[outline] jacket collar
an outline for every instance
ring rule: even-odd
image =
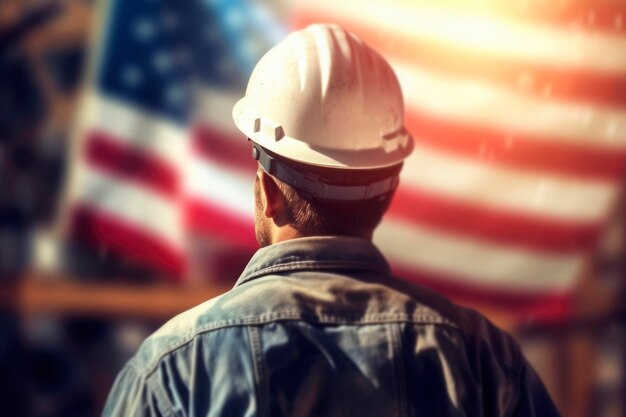
[[[321,237],[308,237],[288,240],[259,249],[253,256],[234,286],[236,287],[253,279],[274,273],[308,270],[323,270],[352,269],[376,271],[389,274],[390,270],[389,265],[379,250],[369,241],[357,238],[340,236],[325,236]]]

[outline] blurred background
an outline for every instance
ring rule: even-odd
[[[416,141],[416,151],[406,163],[397,197],[374,238],[400,277],[439,290],[460,303],[479,310],[516,337],[545,382],[564,416],[626,416],[625,225],[626,123],[626,5],[622,0],[415,0],[373,1],[201,0],[170,2],[154,0],[1,0],[0,5],[0,371],[0,416],[98,416],[116,373],[144,339],[170,317],[230,289],[255,249],[252,189],[255,167],[245,140],[234,129],[230,113],[259,57],[289,32],[315,22],[336,22],[359,36],[390,60],[404,89],[407,126]]]

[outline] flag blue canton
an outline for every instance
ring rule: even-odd
[[[178,123],[185,123],[192,107],[193,86],[198,84],[228,89],[242,89],[254,65],[263,53],[284,36],[286,30],[278,24],[264,5],[242,0],[201,0],[176,2],[159,0],[113,0],[109,6],[97,75],[97,88],[101,94],[118,99]]]

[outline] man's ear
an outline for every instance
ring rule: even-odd
[[[260,192],[264,215],[268,218],[275,218],[279,212],[282,205],[282,194],[275,181],[272,177],[263,170],[259,170],[257,173],[259,180]]]

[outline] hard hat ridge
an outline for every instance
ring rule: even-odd
[[[311,32],[317,58],[319,62],[321,91],[321,99],[323,100],[331,88],[356,87],[360,85],[361,78],[360,63],[360,54],[369,49],[362,48],[360,39],[344,31],[338,25],[332,25],[315,24],[304,29]],[[356,92],[362,96],[363,89],[357,89]],[[359,43],[360,48],[355,47],[354,43]],[[305,66],[301,64],[300,68],[306,70]],[[334,46],[329,48],[329,43]]]

